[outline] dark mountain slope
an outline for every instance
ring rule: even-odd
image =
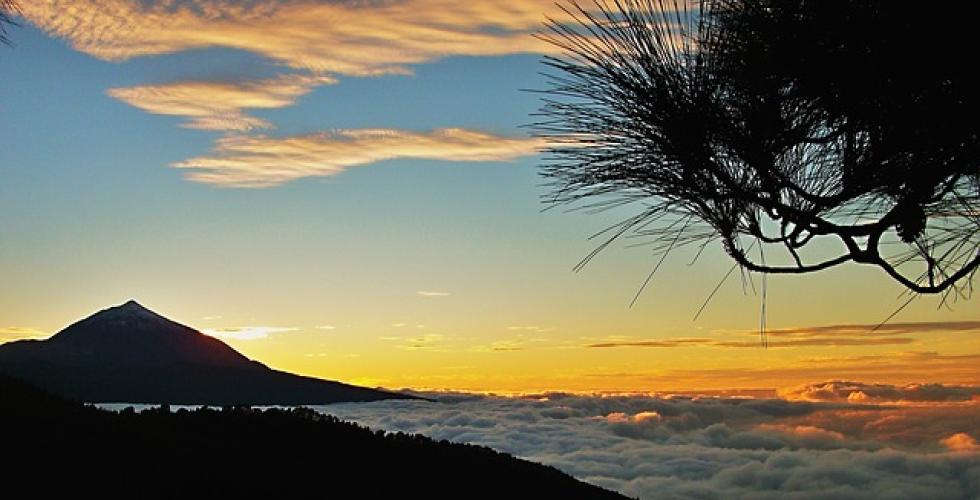
[[[223,405],[244,404],[291,405],[404,398],[408,396],[276,371],[247,358],[219,340],[172,321],[145,308],[133,301],[104,310],[71,325],[47,340],[23,340],[0,345],[0,371],[28,381],[52,392],[78,401]]]
[[[96,493],[100,497],[228,497],[235,496],[279,498],[418,498],[623,499],[620,495],[573,479],[557,469],[514,458],[484,447],[439,442],[420,436],[377,432],[304,409],[259,411],[242,407],[219,410],[177,411],[162,410],[110,412],[52,397],[21,382],[0,375],[0,431],[3,435],[4,489],[25,496],[40,496],[57,492],[81,496]]]

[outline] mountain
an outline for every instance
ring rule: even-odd
[[[485,447],[437,441],[418,435],[379,432],[302,408],[257,410],[244,407],[171,411],[166,408],[148,410],[112,412],[56,398],[26,384],[0,375],[0,427],[3,431],[3,492],[25,491],[25,496],[133,496],[144,498],[258,497],[269,498],[511,498],[624,500],[621,495],[575,479],[553,467],[532,463]]]
[[[0,371],[25,380],[61,396],[92,403],[111,402],[225,405],[295,405],[405,398],[410,396],[297,375],[271,369],[256,361],[250,360],[219,340],[168,319],[147,309],[133,300],[124,304],[106,309],[73,324],[46,340],[21,340],[0,345]]]

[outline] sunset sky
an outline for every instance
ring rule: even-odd
[[[672,253],[632,309],[629,303],[658,259],[640,239],[619,241],[578,274],[571,270],[598,242],[587,238],[632,213],[629,208],[597,215],[546,208],[539,172],[542,145],[526,129],[541,102],[529,89],[545,88],[541,56],[553,49],[533,37],[549,14],[562,19],[552,0],[248,1],[31,0],[23,2],[23,23],[9,32],[14,46],[0,49],[0,148],[0,341],[46,337],[95,311],[133,299],[162,315],[217,336],[250,357],[287,371],[369,385],[507,392],[782,388],[835,379],[902,384],[921,382],[980,384],[980,309],[976,298],[941,303],[937,297],[918,297],[881,329],[872,329],[904,304],[903,290],[879,271],[853,264],[805,277],[770,277],[767,292],[768,350],[759,343],[760,279],[744,284],[735,272],[696,321],[693,316],[732,265],[718,244],[709,247],[692,266],[693,250]]]

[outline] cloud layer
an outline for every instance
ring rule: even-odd
[[[980,402],[980,387],[972,386],[954,386],[938,384],[909,384],[902,387],[888,384],[870,384],[852,381],[830,381],[818,384],[810,384],[780,392],[781,397],[793,400],[874,403],[906,403],[970,401],[976,399]]]
[[[216,144],[214,155],[194,158],[175,164],[176,168],[192,170],[186,176],[189,180],[226,187],[263,188],[306,177],[334,175],[350,168],[391,159],[423,159],[468,162],[504,161],[535,154],[543,147],[540,140],[531,138],[507,137],[469,130],[451,128],[431,131],[426,133],[384,129],[341,130],[310,135],[279,138],[260,136],[230,136],[219,139]]]
[[[135,0],[36,0],[22,3],[24,17],[47,32],[68,40],[75,49],[103,59],[117,61],[148,55],[156,55],[210,47],[232,48],[259,54],[289,66],[336,74],[360,76],[409,72],[409,66],[455,55],[489,56],[552,51],[549,45],[529,35],[539,29],[547,14],[564,17],[552,0],[522,0],[514,3],[491,0],[397,0],[367,1],[257,0],[246,2],[227,0],[197,0],[146,2]]]
[[[980,455],[975,440],[980,431],[980,404],[967,403],[894,408],[878,406],[768,399],[634,396],[588,396],[552,394],[521,398],[444,394],[433,394],[439,403],[393,401],[363,404],[329,405],[321,410],[377,428],[425,434],[435,438],[485,445],[559,468],[579,478],[642,498],[787,498],[791,499],[904,498],[973,498],[980,494]]]
[[[334,83],[337,76],[372,76],[410,73],[412,66],[452,56],[498,56],[511,54],[553,52],[553,46],[532,36],[549,15],[560,19],[568,16],[550,0],[523,0],[519,2],[436,0],[254,0],[247,2],[227,0],[173,0],[150,2],[135,0],[41,0],[23,3],[23,16],[49,34],[66,39],[75,49],[110,62],[213,47],[243,50],[303,72],[268,79],[218,82],[192,80],[109,89],[108,95],[151,113],[186,117],[183,127],[236,133],[217,141],[213,155],[194,157],[173,166],[192,170],[186,177],[193,181],[227,187],[264,188],[304,177],[332,175],[351,167],[400,157],[458,161],[501,161],[536,153],[542,146],[532,139],[497,136],[479,132],[448,128],[426,133],[389,130],[345,130],[281,138],[242,134],[251,130],[274,128],[270,121],[247,114],[246,110],[288,107],[317,86]]]
[[[221,82],[188,81],[165,84],[109,89],[108,95],[148,112],[155,114],[183,116],[190,119],[182,125],[188,128],[211,130],[244,131],[259,128],[272,128],[271,124],[264,120],[246,115],[244,109],[260,109],[279,108],[293,105],[297,98],[310,92],[315,86],[336,83],[331,77],[300,75],[283,75],[278,77],[259,81],[237,83]]]

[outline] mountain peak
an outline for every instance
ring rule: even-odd
[[[122,304],[106,308],[65,328],[50,339],[51,343],[72,354],[74,363],[102,366],[121,366],[125,365],[160,366],[184,363],[189,364],[214,366],[247,367],[253,364],[250,360],[225,344],[192,328],[173,321],[146,308],[133,299]]]
[[[275,371],[242,355],[223,342],[147,309],[133,299],[125,303],[104,309],[65,328],[49,339],[41,341],[17,341],[0,345],[0,372],[6,372],[74,398],[94,402],[178,402],[190,404],[320,404],[345,401],[371,401],[405,396]]]
[[[109,322],[114,323],[123,322],[123,324],[117,325],[131,329],[134,325],[130,323],[134,321],[144,322],[148,321],[155,324],[162,322],[177,324],[131,299],[124,303],[118,305],[107,307],[68,327],[66,330],[70,330],[77,325]]]
[[[138,311],[153,312],[148,309],[140,304],[134,299],[131,299],[126,302],[117,306],[111,307],[108,310]]]

